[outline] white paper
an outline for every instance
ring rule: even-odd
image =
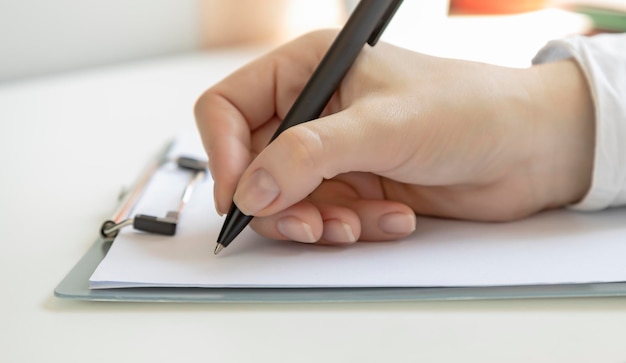
[[[509,223],[480,223],[418,218],[417,229],[410,237],[394,242],[362,242],[346,247],[328,247],[264,239],[248,228],[216,257],[213,253],[216,238],[224,220],[214,212],[211,177],[207,178],[195,191],[190,202],[183,211],[175,237],[153,235],[125,228],[116,239],[107,255],[90,278],[90,288],[141,287],[149,286],[210,287],[433,287],[502,286],[626,281],[626,208],[590,214],[562,210],[543,213],[522,221]],[[164,168],[152,180],[134,212],[164,216],[165,211],[174,207],[190,175],[175,168]],[[173,150],[171,155],[189,154],[205,158],[195,132],[188,132]]]

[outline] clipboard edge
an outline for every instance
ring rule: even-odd
[[[54,296],[61,299],[88,301],[129,302],[170,302],[193,303],[327,303],[441,301],[558,298],[609,297],[626,296],[626,282],[592,283],[548,285],[496,286],[478,287],[382,287],[360,288],[250,288],[154,287],[103,289],[89,290],[89,278],[107,252],[111,242],[98,238],[54,290]]]

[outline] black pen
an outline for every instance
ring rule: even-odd
[[[361,0],[356,7],[306,84],[279,127],[271,138],[270,142],[274,140],[279,134],[290,127],[318,118],[366,43],[373,47],[402,2],[402,0]],[[233,202],[217,239],[217,244],[214,253],[218,254],[224,247],[228,246],[237,235],[247,226],[253,217],[243,214]]]

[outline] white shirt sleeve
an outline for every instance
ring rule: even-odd
[[[550,42],[533,58],[533,64],[546,63],[571,58],[575,59],[583,70],[589,84],[595,108],[596,129],[593,174],[591,187],[585,197],[570,208],[580,210],[598,210],[610,207],[626,205],[626,33],[622,34],[606,34],[589,37],[575,36]]]

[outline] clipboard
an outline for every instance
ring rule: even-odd
[[[243,287],[229,288],[197,287],[134,287],[103,289],[89,289],[89,278],[106,255],[114,240],[101,234],[77,263],[54,290],[54,295],[59,298],[75,300],[98,301],[145,302],[251,303],[373,302],[414,301],[461,300],[560,298],[626,296],[626,282],[551,284],[504,286],[458,287],[320,287],[273,288],[261,287],[247,288]],[[155,164],[162,164],[175,143],[171,141],[148,166],[135,184],[134,188],[124,196],[115,214],[119,214],[119,209],[128,209],[128,205],[141,194],[142,186],[152,171]]]
[[[452,300],[534,299],[539,298],[565,298],[626,296],[626,282],[612,283],[570,284],[522,286],[464,287],[419,288],[421,287],[391,288],[384,287],[378,288],[190,288],[172,287],[162,288],[150,287],[90,290],[88,284],[89,277],[106,254],[111,242],[98,238],[84,255],[54,290],[55,297],[74,300],[121,302],[241,303],[331,303],[437,301]]]

